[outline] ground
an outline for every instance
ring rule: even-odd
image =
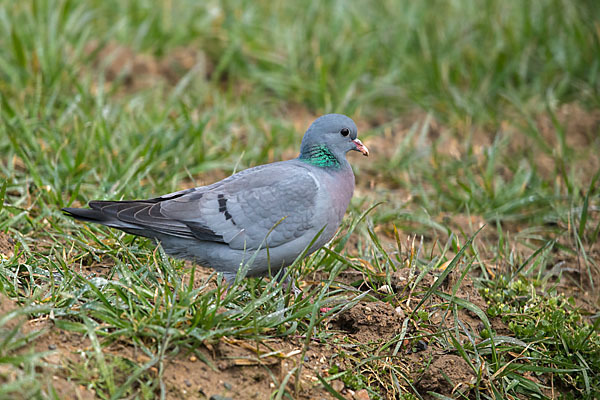
[[[519,399],[598,398],[600,391],[600,266],[600,113],[597,8],[560,0],[530,3],[490,1],[485,7],[465,1],[435,4],[384,1],[365,8],[361,2],[314,4],[306,9],[288,2],[272,8],[270,2],[225,2],[187,3],[48,0],[0,6],[4,21],[0,54],[0,398],[335,399]],[[293,266],[292,275],[303,294],[295,298],[270,278],[242,280],[228,291],[211,269],[167,257],[152,242],[100,227],[73,222],[60,213],[61,207],[84,206],[88,200],[143,198],[214,182],[247,167],[296,157],[302,133],[314,119],[328,111],[350,114],[372,156],[348,155],[357,179],[354,197],[336,237],[325,248]]]

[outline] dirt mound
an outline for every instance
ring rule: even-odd
[[[447,396],[453,395],[457,390],[460,394],[465,391],[471,385],[475,382],[476,376],[472,369],[464,359],[457,355],[446,354],[435,358],[419,379],[416,385],[419,389],[421,393],[434,392]]]
[[[370,303],[359,303],[347,311],[341,314],[333,321],[333,325],[339,329],[349,333],[358,340],[365,343],[369,342],[386,340],[399,333],[402,323],[401,315],[388,303],[379,301]]]

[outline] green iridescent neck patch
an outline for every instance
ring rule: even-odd
[[[299,159],[304,162],[317,166],[321,167],[336,168],[340,168],[341,166],[340,162],[337,159],[325,145],[313,145],[306,151],[301,153]]]

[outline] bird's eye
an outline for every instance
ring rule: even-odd
[[[343,128],[340,132],[342,136],[348,136],[350,132],[348,128]]]

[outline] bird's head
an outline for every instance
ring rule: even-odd
[[[364,156],[369,156],[369,150],[357,137],[357,129],[356,125],[352,119],[342,114],[327,114],[316,119],[307,130],[303,138],[301,148],[300,159],[310,160],[316,156],[322,157],[322,152],[328,152],[340,161],[344,159],[346,153],[351,150],[361,152]]]

